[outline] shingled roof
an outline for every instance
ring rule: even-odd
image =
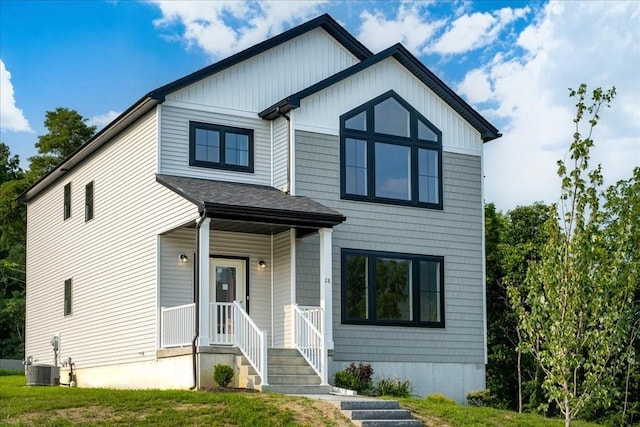
[[[266,186],[157,174],[155,180],[195,204],[207,217],[225,220],[262,223],[314,229],[325,227],[332,227],[341,223],[347,219],[342,214],[308,197],[289,195],[272,187]]]

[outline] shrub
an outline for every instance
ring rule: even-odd
[[[357,391],[359,393],[366,393],[372,388],[372,382],[371,378],[373,374],[373,369],[370,364],[359,363],[358,365],[352,362],[345,370],[336,372],[334,376],[334,382],[335,386]]]
[[[453,404],[456,403],[454,400],[447,397],[443,394],[437,393],[439,394],[432,394],[425,396],[425,400],[428,402],[439,403],[449,403]]]
[[[219,364],[214,366],[214,379],[217,384],[222,387],[226,388],[231,381],[234,375],[234,371],[232,367],[228,365],[224,364]]]
[[[375,382],[373,389],[375,394],[383,396],[406,397],[412,397],[414,387],[409,379],[401,379],[397,377],[388,378],[380,377]]]
[[[475,391],[471,391],[466,395],[467,401],[470,406],[474,406],[479,407],[489,406],[490,395],[488,390],[479,390]]]

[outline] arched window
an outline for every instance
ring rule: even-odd
[[[346,199],[415,206],[442,209],[442,134],[437,128],[394,92],[390,91],[341,116],[341,198]]]

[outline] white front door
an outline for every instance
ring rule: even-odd
[[[210,261],[210,268],[209,293],[211,305],[210,318],[213,322],[212,335],[212,339],[213,343],[222,344],[233,344],[233,302],[238,301],[247,311],[246,272],[246,260],[242,259],[212,258]]]

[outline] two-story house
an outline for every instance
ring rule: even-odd
[[[28,207],[26,356],[40,363],[53,363],[52,336],[58,337],[57,361],[72,360],[79,387],[182,388],[211,386],[213,365],[224,362],[236,368],[236,385],[279,391],[325,392],[334,372],[352,362],[372,363],[375,374],[410,378],[418,395],[440,392],[462,401],[469,390],[484,388],[486,357],[482,145],[501,134],[400,44],[374,54],[326,14],[148,93],[22,195]]]

